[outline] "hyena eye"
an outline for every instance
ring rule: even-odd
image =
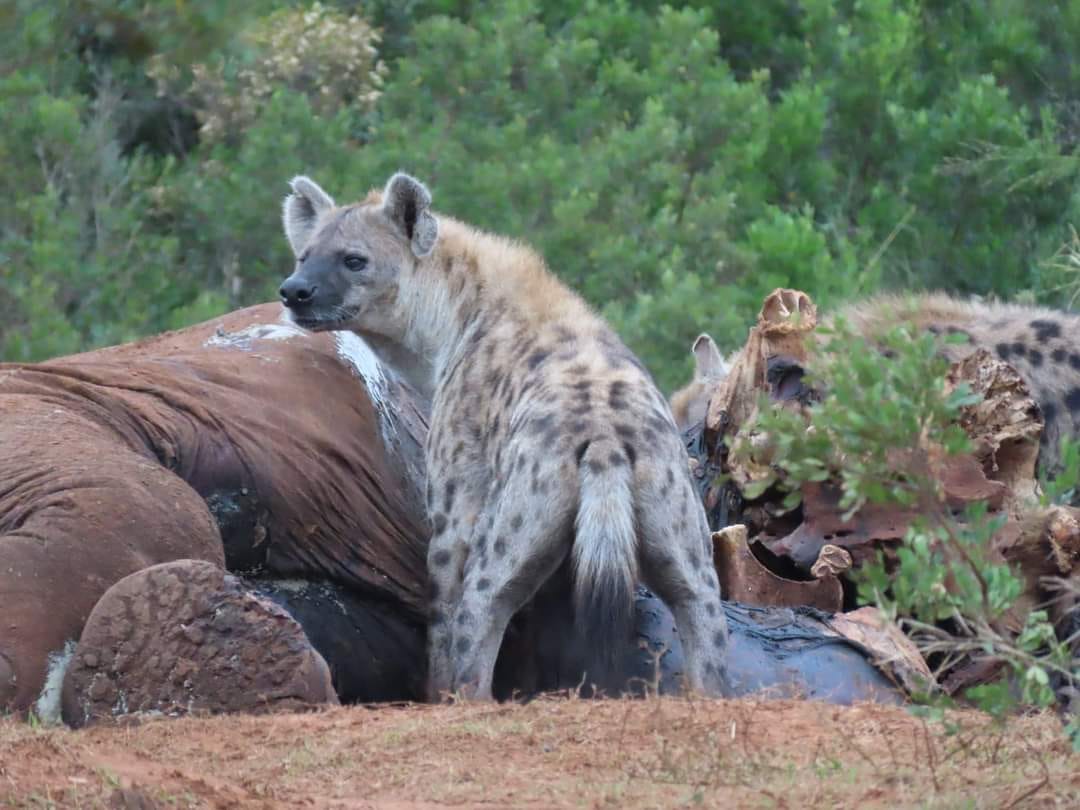
[[[362,270],[367,266],[368,262],[367,258],[356,254],[350,254],[345,256],[343,261],[346,268],[352,271],[358,271]]]

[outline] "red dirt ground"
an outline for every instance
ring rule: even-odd
[[[951,729],[916,718],[904,710],[865,705],[846,709],[811,702],[697,701],[664,698],[641,701],[593,701],[547,698],[524,705],[477,705],[338,708],[317,713],[142,720],[78,731],[36,727],[12,719],[0,720],[0,806],[35,808],[61,807],[356,808],[415,810],[447,806],[495,808],[634,807],[1080,807],[1080,756],[1072,754],[1058,720],[1048,714],[1019,718],[1002,731],[977,714],[950,714]]]

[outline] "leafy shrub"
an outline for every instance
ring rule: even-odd
[[[809,425],[797,411],[762,407],[758,427],[770,437],[769,450],[774,471],[758,485],[761,491],[780,479],[794,492],[804,482],[822,482],[836,477],[842,488],[841,506],[849,517],[868,502],[893,503],[926,511],[939,509],[943,495],[934,472],[941,451],[948,456],[968,449],[968,438],[957,422],[962,408],[978,401],[964,382],[950,390],[946,382],[948,363],[939,353],[939,339],[930,333],[915,334],[908,325],[897,325],[878,338],[881,350],[874,349],[840,318],[832,328],[823,327],[818,330],[826,339],[820,350],[815,351],[807,377],[808,384],[825,393],[823,399],[809,406]],[[756,451],[748,444],[736,450],[744,458]],[[892,353],[889,362],[882,362],[882,352]],[[940,340],[958,340],[955,335]]]
[[[147,72],[157,82],[160,95],[179,92],[191,101],[201,122],[200,135],[208,145],[226,139],[242,142],[246,128],[258,119],[261,109],[283,87],[303,95],[316,116],[332,115],[352,104],[369,111],[378,99],[386,69],[375,48],[380,38],[365,19],[314,3],[310,8],[284,8],[254,22],[231,52],[212,65],[197,63],[190,66],[191,79],[189,87],[178,91],[178,87],[186,78],[180,66],[167,60],[164,54],[156,54],[149,61]]]
[[[5,360],[22,360],[77,351],[91,344],[136,338],[158,324],[178,303],[168,277],[158,271],[175,263],[179,244],[170,234],[144,228],[148,199],[146,181],[155,171],[140,158],[126,159],[121,153],[117,136],[119,90],[103,84],[94,100],[77,95],[55,96],[40,92],[40,79],[18,74],[0,82],[0,124],[7,138],[5,156],[21,169],[6,171],[3,192],[9,203],[0,237],[0,278],[4,288],[0,342]]]

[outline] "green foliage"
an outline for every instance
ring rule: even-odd
[[[887,559],[883,551],[856,572],[859,601],[877,606],[888,619],[905,625],[926,657],[945,673],[961,659],[977,658],[1001,663],[1003,673],[995,680],[967,691],[964,697],[999,717],[1020,705],[1046,707],[1056,702],[1052,679],[1072,683],[1074,666],[1068,644],[1058,639],[1045,611],[1028,612],[1018,634],[1005,631],[1025,588],[1021,575],[999,559],[990,541],[1004,523],[1004,516],[990,514],[985,503],[975,502],[958,514],[948,507],[937,472],[944,457],[969,450],[969,441],[957,423],[962,409],[980,401],[963,382],[951,387],[946,381],[948,363],[940,356],[938,339],[926,332],[917,336],[902,322],[872,345],[840,321],[814,356],[807,381],[825,393],[805,413],[764,405],[733,450],[735,457],[771,471],[758,485],[759,493],[775,483],[793,492],[808,482],[835,483],[848,520],[867,503],[898,508],[914,516],[903,538]],[[1080,456],[1077,443],[1066,442],[1063,472],[1047,483],[1045,502],[1068,498],[1076,487]],[[767,442],[745,440],[755,432],[766,435]],[[930,689],[925,697],[941,700]]]
[[[195,107],[200,124],[199,134],[205,145],[225,140],[238,144],[276,90],[287,88],[304,95],[315,116],[333,116],[340,110],[354,106],[369,112],[377,100],[386,70],[377,53],[378,36],[365,19],[314,3],[310,8],[281,9],[254,23],[215,64],[194,63],[187,72],[161,52],[150,58],[147,73],[156,81],[159,95],[179,94]]]
[[[982,620],[994,622],[1016,603],[1022,591],[1022,582],[1007,565],[991,562],[990,539],[1003,523],[1001,518],[988,518],[984,503],[969,507],[961,522],[937,518],[916,520],[906,533],[902,543],[896,550],[896,569],[886,565],[884,557],[860,571],[859,594],[862,603],[877,604],[891,619],[910,618],[931,624],[954,619],[959,615],[976,615]]]
[[[708,329],[726,349],[740,343],[763,296],[776,286],[803,287],[822,307],[885,287],[929,286],[1065,303],[1077,289],[1076,263],[1058,251],[1080,214],[1080,107],[1071,96],[1080,73],[1071,54],[1080,31],[1080,0],[1035,6],[1015,0],[960,4],[910,0],[762,2],[600,2],[593,0],[483,4],[438,0],[306,3],[293,0],[188,0],[184,3],[72,0],[46,4],[17,0],[0,10],[5,46],[0,63],[0,189],[9,202],[0,221],[0,359],[33,359],[114,342],[271,297],[291,264],[277,211],[291,173],[309,172],[341,199],[356,198],[401,167],[429,181],[440,210],[535,244],[556,272],[602,310],[668,389],[686,379],[692,338]]]

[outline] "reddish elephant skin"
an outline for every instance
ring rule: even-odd
[[[204,560],[236,570],[279,577],[323,578],[392,604],[422,624],[425,527],[420,493],[425,404],[352,335],[303,333],[281,321],[281,306],[267,303],[235,312],[193,327],[133,343],[34,364],[0,364],[0,710],[26,711],[42,692],[49,657],[77,638],[95,603],[114,582],[144,567],[181,558]]]

